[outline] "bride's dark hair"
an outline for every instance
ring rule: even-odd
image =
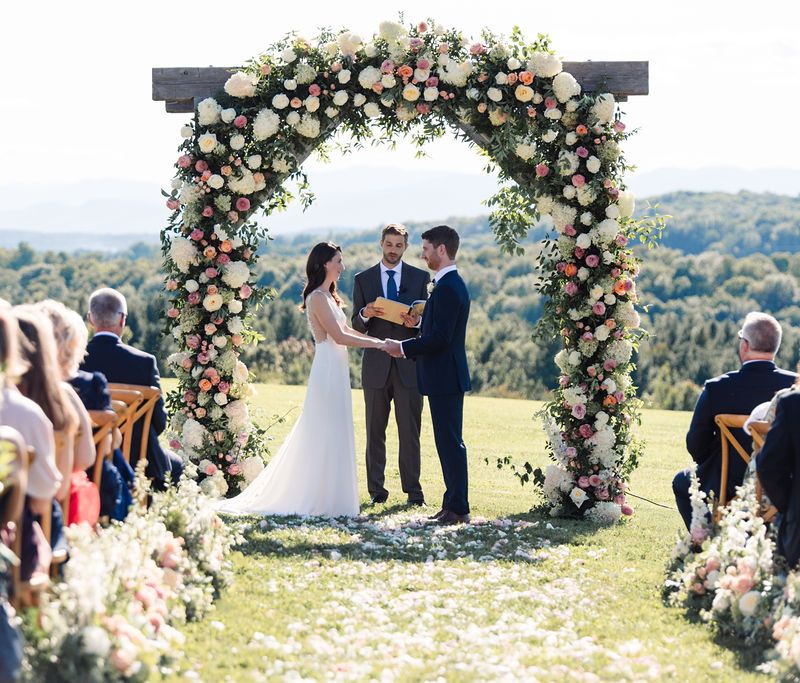
[[[302,299],[301,310],[305,310],[306,297],[313,291],[323,284],[326,278],[326,272],[325,265],[331,261],[337,253],[342,254],[341,247],[331,242],[321,242],[314,246],[308,256],[307,260],[306,269],[307,281],[302,294]],[[336,291],[336,282],[330,284],[330,292],[339,307],[343,307],[343,302]]]

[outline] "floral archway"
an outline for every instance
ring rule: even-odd
[[[490,220],[500,246],[509,253],[522,254],[520,243],[538,216],[551,216],[555,236],[546,240],[538,260],[542,293],[548,297],[540,330],[562,336],[563,349],[554,359],[563,373],[544,412],[552,465],[536,475],[549,502],[562,511],[611,521],[626,511],[625,483],[639,452],[630,432],[640,409],[631,381],[632,355],[639,328],[634,281],[639,267],[627,244],[649,229],[632,218],[634,202],[622,179],[626,166],[620,146],[627,136],[612,94],[584,93],[550,48],[546,36],[528,43],[516,29],[507,41],[485,31],[480,41],[466,42],[459,32],[427,21],[411,27],[383,21],[378,34],[366,41],[352,33],[323,31],[313,43],[291,34],[229,77],[222,92],[198,103],[194,121],[184,126],[176,173],[166,204],[173,213],[162,239],[170,303],[166,312],[167,328],[181,349],[168,360],[178,376],[179,390],[171,395],[173,445],[198,466],[203,488],[217,494],[234,493],[262,469],[263,433],[250,422],[247,407],[249,373],[239,357],[243,345],[256,341],[248,322],[266,293],[253,283],[257,249],[267,232],[251,220],[257,210],[268,215],[292,199],[286,181],[300,181],[301,199],[310,200],[302,164],[312,151],[323,152],[335,131],[344,131],[351,147],[369,139],[387,142],[409,135],[419,148],[449,131],[470,145],[478,146],[500,173],[501,187],[487,203],[494,208]]]

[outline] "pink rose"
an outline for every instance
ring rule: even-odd
[[[229,255],[224,253],[223,253],[218,256],[217,261],[218,265],[224,265],[229,264],[231,260]]]
[[[204,236],[204,232],[198,228],[194,228],[191,232],[189,236],[191,240],[196,241],[200,241]]]
[[[245,127],[247,123],[247,117],[243,115],[240,115],[235,118],[233,122],[234,126],[241,129]]]
[[[180,442],[176,439],[170,439],[169,444],[170,448],[174,451],[180,450],[181,446]]]
[[[170,210],[174,211],[178,209],[180,205],[179,201],[175,199],[170,199],[166,201],[166,205]]]
[[[563,273],[566,267],[566,263],[562,261],[563,262],[558,262],[556,265],[556,269],[558,273]]]
[[[572,407],[572,411],[571,412],[572,416],[578,419],[582,419],[586,414],[586,409],[585,405],[579,404]]]
[[[309,94],[312,96],[317,97],[321,94],[321,90],[320,86],[316,84],[313,84],[309,86]]]
[[[596,268],[599,264],[599,255],[591,254],[586,257],[586,265],[591,268]]]
[[[564,227],[564,233],[569,236],[574,236],[578,233],[577,232],[573,225],[569,224]]]
[[[417,51],[424,45],[424,41],[416,37],[410,38],[410,46],[412,50]]]
[[[195,392],[190,390],[184,392],[183,398],[184,402],[189,403],[195,402],[197,400],[197,396]]]
[[[210,356],[207,352],[203,351],[203,352],[199,353],[197,357],[198,362],[203,365],[207,364],[210,360]]]
[[[210,463],[205,467],[204,471],[204,475],[211,476],[215,474],[217,470],[217,466],[212,463]]]
[[[428,114],[430,111],[430,107],[428,104],[422,103],[418,103],[416,106],[416,110],[421,114]]]
[[[588,331],[585,331],[581,336],[582,341],[591,342],[594,338],[592,332]]]
[[[553,109],[557,107],[558,103],[556,99],[552,97],[547,97],[544,101],[545,107],[548,109]]]
[[[561,387],[565,387],[569,386],[569,377],[565,375],[561,375],[559,378],[559,383]]]
[[[484,45],[480,43],[474,43],[470,48],[470,54],[475,55],[480,55],[484,53],[485,49]]]
[[[202,173],[208,170],[208,165],[206,161],[201,159],[195,163],[195,169],[198,173]]]
[[[183,155],[178,158],[177,163],[178,166],[185,169],[190,167],[192,162],[192,157],[189,155]]]
[[[180,312],[177,308],[173,307],[167,311],[167,316],[171,318],[176,318],[179,316]]]
[[[209,267],[205,269],[205,274],[209,279],[213,279],[217,277],[218,273],[217,269],[212,267]]]
[[[238,475],[241,471],[239,465],[234,463],[230,465],[227,469],[228,474],[232,476],[234,476]]]
[[[178,284],[173,278],[166,283],[166,289],[169,291],[173,291],[177,290]]]
[[[430,65],[430,64],[429,60],[423,58],[418,60],[416,64],[418,69],[425,70],[429,69]]]
[[[618,246],[623,247],[627,245],[628,241],[627,237],[621,233],[616,236],[615,241]]]
[[[436,77],[429,77],[425,83],[426,87],[438,87],[439,81],[440,80]]]
[[[604,501],[609,499],[610,495],[606,487],[600,487],[596,488],[594,493],[596,498],[600,500]]]
[[[535,171],[536,175],[541,178],[547,176],[550,170],[547,165],[543,163],[536,164]]]
[[[445,42],[442,42],[438,47],[438,52],[441,54],[445,54],[449,52],[450,51],[450,47],[449,43]]]
[[[617,366],[617,362],[615,360],[611,359],[606,359],[603,364],[604,370],[608,372],[612,372]]]
[[[616,132],[624,132],[625,128],[625,125],[622,121],[619,120],[615,121],[613,127]]]
[[[584,186],[586,182],[585,177],[580,174],[574,174],[571,179],[572,185],[579,188]]]
[[[620,403],[624,401],[625,397],[624,392],[620,391],[618,391],[614,393],[614,397],[618,403]]]
[[[579,487],[584,489],[588,487],[589,485],[589,479],[587,476],[583,475],[584,476],[579,477],[578,482],[577,481]]]
[[[212,323],[209,323],[204,326],[204,330],[206,334],[206,335],[210,336],[216,333],[217,329],[216,325]]]
[[[189,348],[195,350],[199,348],[201,339],[199,335],[189,335],[186,339],[186,343]]]
[[[577,455],[577,449],[571,446],[566,448],[564,452],[565,456],[569,459],[575,458]]]
[[[594,314],[599,316],[604,314],[606,310],[606,307],[604,303],[598,301],[592,306],[592,310]]]
[[[200,294],[198,290],[189,294],[187,298],[188,303],[192,305],[197,305],[200,301]]]
[[[621,506],[625,503],[625,499],[624,495],[618,495],[614,497],[614,501],[616,504]]]
[[[597,375],[597,371],[595,366],[589,366],[586,371],[589,376],[589,377],[593,378]]]
[[[565,293],[570,296],[574,296],[578,291],[578,285],[571,281],[565,284]]]
[[[580,247],[576,247],[574,251],[574,253],[575,257],[579,260],[583,257],[585,253],[584,249]]]
[[[248,298],[252,293],[252,288],[247,284],[243,284],[239,291],[240,298],[244,299]]]
[[[230,390],[230,385],[228,382],[222,381],[220,381],[217,387],[219,393],[227,394]]]
[[[634,510],[633,510],[632,506],[626,503],[621,506],[621,510],[622,514],[626,516],[630,516],[633,515]]]
[[[210,206],[206,206],[203,208],[202,215],[205,217],[212,217],[214,213],[214,209]]]
[[[613,278],[617,278],[621,273],[621,270],[617,267],[613,267],[615,268],[612,268],[610,273]]]
[[[381,65],[381,71],[384,73],[390,74],[394,71],[395,65],[393,61],[389,59],[385,59]]]
[[[424,33],[428,30],[428,26],[426,22],[422,21],[418,25],[417,29],[419,33]]]
[[[228,220],[234,223],[239,221],[239,217],[238,212],[234,211],[229,211],[227,215]]]
[[[244,212],[250,209],[251,204],[249,200],[245,197],[241,197],[236,200],[236,207],[237,211]]]
[[[579,429],[578,429],[580,436],[586,439],[590,438],[594,433],[594,431],[590,424],[585,424],[580,425]]]
[[[589,156],[589,152],[587,148],[581,146],[576,149],[576,154],[581,158],[586,158]]]

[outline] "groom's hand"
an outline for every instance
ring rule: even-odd
[[[387,339],[384,344],[383,350],[391,356],[395,358],[403,358],[401,343],[395,340],[391,340]]]
[[[400,313],[404,326],[408,328],[415,328],[419,326],[420,316],[417,312],[412,309],[407,313]]]

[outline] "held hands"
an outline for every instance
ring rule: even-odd
[[[399,341],[387,339],[384,342],[382,349],[384,351],[391,356],[395,358],[403,358],[401,343]]]
[[[378,306],[375,306],[374,303],[368,303],[363,309],[361,314],[365,319],[369,319],[380,316],[384,314],[384,309]]]

